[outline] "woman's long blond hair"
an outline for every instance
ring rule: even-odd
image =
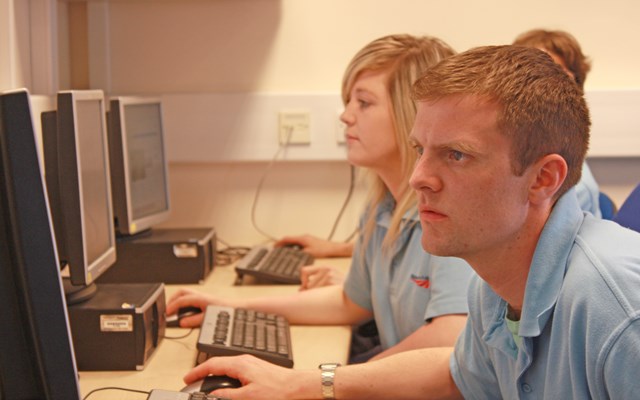
[[[344,74],[342,85],[342,98],[345,105],[348,103],[351,90],[360,74],[365,71],[386,71],[388,79],[386,85],[391,101],[393,126],[402,164],[403,187],[405,188],[395,206],[389,229],[383,242],[383,251],[391,249],[399,235],[403,217],[407,211],[416,206],[416,197],[414,191],[409,188],[408,182],[417,156],[410,143],[409,136],[416,116],[416,106],[411,97],[412,85],[428,67],[456,53],[451,47],[439,39],[427,36],[418,37],[406,34],[400,34],[381,37],[369,43],[354,56]],[[376,175],[373,176],[367,203],[367,217],[362,233],[364,242],[369,241],[376,224],[376,209],[390,192],[382,180]]]

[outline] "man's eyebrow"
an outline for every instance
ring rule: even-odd
[[[455,150],[470,154],[476,154],[480,152],[477,147],[472,144],[465,141],[452,141],[448,142],[441,143],[435,146],[437,149],[444,150]]]

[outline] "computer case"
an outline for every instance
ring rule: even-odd
[[[118,237],[116,245],[117,261],[98,279],[98,283],[124,283],[159,282],[175,284],[198,283],[202,282],[213,269],[215,261],[216,245],[215,230],[211,228],[179,228],[159,229],[155,228],[134,236]]]
[[[164,283],[134,283],[132,284],[98,284],[96,294],[87,301],[68,306],[69,319],[78,370],[84,371],[129,370],[142,370],[147,363],[164,336],[166,324]]]

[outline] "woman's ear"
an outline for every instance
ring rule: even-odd
[[[529,190],[529,200],[535,204],[540,204],[546,201],[551,201],[555,200],[556,194],[566,179],[568,168],[567,164],[563,157],[557,154],[551,154],[545,156],[536,162],[532,167],[532,171],[535,175]]]

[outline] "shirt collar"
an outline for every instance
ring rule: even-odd
[[[552,312],[558,297],[563,281],[569,255],[571,251],[578,231],[584,219],[584,215],[580,208],[575,190],[571,189],[560,198],[555,205],[544,227],[535,250],[527,279],[523,308],[521,315],[519,332],[521,336],[538,336],[546,324]]]

